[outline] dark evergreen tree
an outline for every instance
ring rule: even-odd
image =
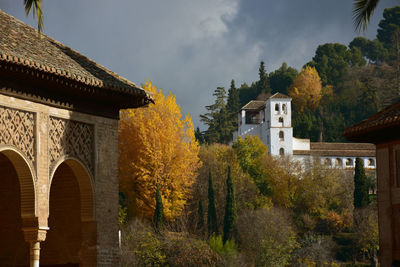
[[[200,131],[199,127],[197,127],[195,133],[195,137],[197,141],[198,141],[200,145],[204,143],[205,142],[203,133]]]
[[[204,215],[202,202],[200,199],[198,202],[198,213],[197,224],[196,229],[197,227],[198,232],[202,233],[203,232],[204,222]]]
[[[237,130],[238,124],[238,114],[241,108],[239,94],[239,90],[235,85],[235,81],[232,79],[230,88],[228,92],[227,109],[228,114],[230,123],[231,125],[231,134],[232,136],[233,132]]]
[[[208,212],[207,216],[208,234],[209,236],[214,235],[212,234],[218,235],[218,228],[216,211],[215,202],[214,191],[212,175],[210,169],[209,173],[209,177],[208,196]]]
[[[390,50],[393,49],[397,50],[398,43],[396,40],[400,32],[400,6],[396,6],[392,8],[385,8],[383,14],[383,19],[379,23],[379,27],[377,31],[377,39],[384,44],[384,46]]]
[[[204,134],[205,136],[205,140],[209,143],[213,143],[217,142],[226,144],[230,142],[231,138],[232,126],[229,121],[228,114],[226,106],[226,92],[224,87],[217,87],[213,94],[216,98],[214,105],[206,106],[206,109],[209,111],[205,114],[200,116],[200,121],[204,122],[208,127]]]
[[[164,220],[163,206],[162,201],[161,194],[158,187],[157,186],[156,195],[156,205],[154,214],[153,219],[154,229],[155,227],[156,232],[160,232],[163,228],[165,219]]]
[[[269,94],[271,93],[271,89],[270,88],[268,74],[266,73],[265,66],[263,61],[260,62],[259,73],[259,80],[257,83],[257,91],[258,95],[261,93]]]
[[[358,158],[356,158],[355,168],[354,181],[354,207],[357,208],[361,208],[367,206],[369,203],[369,192],[367,177],[366,177],[362,159]]]
[[[231,168],[232,167],[228,166],[227,187],[226,203],[225,210],[224,223],[223,242],[225,243],[226,241],[234,239],[236,235],[236,229],[237,213],[235,197],[234,186],[232,177],[231,172]]]
[[[282,64],[280,68],[269,74],[269,80],[272,94],[279,92],[285,94],[287,94],[287,90],[292,84],[294,80],[297,76],[298,75],[298,71],[292,67],[288,67],[286,63],[282,63]]]
[[[254,100],[256,99],[259,93],[257,88],[257,84],[255,82],[251,82],[253,83],[249,86],[247,83],[243,83],[240,88],[239,91],[240,105],[241,107],[248,103],[249,101]]]

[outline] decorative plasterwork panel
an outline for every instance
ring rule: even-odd
[[[61,157],[66,156],[71,156],[80,160],[93,174],[94,164],[93,156],[94,154],[94,126],[90,124],[69,120],[53,117],[49,117],[49,158],[51,169],[53,168],[53,164]]]
[[[34,165],[36,159],[35,148],[35,116],[33,112],[29,112],[11,108],[0,106],[0,144],[10,145],[15,147],[23,153],[31,162]]]

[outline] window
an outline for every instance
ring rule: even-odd
[[[246,120],[245,123],[248,124],[257,124],[261,123],[260,114],[258,112],[254,112],[246,111],[245,120]]]
[[[326,158],[324,162],[325,165],[331,166],[332,164],[332,162],[330,158]]]
[[[285,152],[284,153],[284,148],[280,148],[279,153],[282,157],[283,156]]]
[[[275,114],[278,114],[279,112],[279,104],[275,104]]]
[[[349,159],[346,159],[346,166],[353,166],[353,160],[351,158],[347,158]]]
[[[368,166],[372,167],[375,166],[375,162],[374,159],[370,159],[372,158],[368,159]]]
[[[284,104],[282,105],[282,109],[285,115],[286,114],[287,114],[286,104]]]
[[[338,158],[336,158],[335,163],[336,166],[343,166],[343,164],[342,159]]]
[[[279,137],[280,141],[283,141],[284,139],[284,132],[282,131],[279,132]]]
[[[283,126],[284,121],[283,117],[280,117],[278,121],[280,122],[278,123],[282,123]]]

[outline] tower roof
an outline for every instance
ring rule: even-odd
[[[279,92],[276,93],[269,97],[271,98],[268,99],[290,99],[292,98],[288,96]]]

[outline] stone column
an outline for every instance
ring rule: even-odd
[[[82,233],[82,244],[80,252],[80,266],[86,267],[87,266],[97,266],[97,250],[96,248],[97,242],[96,243],[97,238],[97,225],[95,221],[83,221],[81,225]]]
[[[24,233],[24,237],[25,241],[30,243],[30,267],[39,267],[40,261],[40,242],[44,241],[46,237],[46,234],[49,229],[48,227],[23,227],[22,229]]]

